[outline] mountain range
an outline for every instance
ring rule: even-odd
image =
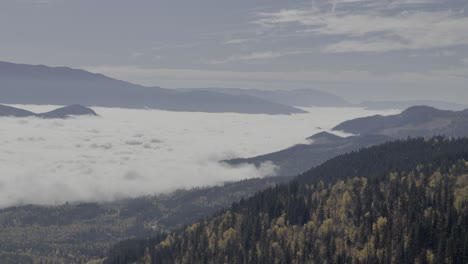
[[[0,103],[9,104],[40,104],[69,105],[77,103],[88,106],[116,107],[129,108],[149,108],[174,111],[212,112],[230,112],[254,114],[284,114],[305,113],[301,109],[291,106],[269,101],[248,95],[233,95],[212,91],[180,91],[173,89],[165,89],[157,87],[146,87],[110,78],[100,74],[94,74],[86,71],[62,67],[50,67],[39,65],[16,64],[5,62],[0,62]]]
[[[10,106],[4,105],[0,105],[0,117],[37,117],[47,119],[61,118],[61,119],[70,117],[71,116],[80,116],[84,115],[97,116],[96,112],[90,108],[85,107],[80,105],[72,105],[55,109],[51,111],[43,113],[36,113],[22,109]]]
[[[331,93],[312,89],[303,89],[281,90],[264,90],[250,89],[228,88],[207,88],[209,89],[200,88],[198,89],[183,89],[186,90],[203,90],[215,92],[219,92],[232,95],[245,95],[263,99],[269,101],[292,106],[301,107],[352,107],[355,106],[344,99]]]
[[[442,135],[460,137],[468,136],[468,109],[461,111],[456,111],[442,110],[426,106],[415,106],[407,109],[400,114],[388,116],[384,116],[378,115],[350,120],[342,123],[332,129],[336,131],[343,131],[349,133],[361,135],[374,134],[379,134],[388,136],[394,138],[400,138],[436,135]]]
[[[395,109],[399,109],[403,110],[409,108],[413,106],[422,105],[434,107],[434,108],[458,111],[468,108],[468,104],[463,104],[445,101],[429,100],[403,100],[399,101],[365,101],[359,104],[355,105],[356,106],[364,108],[370,110],[378,110]]]
[[[287,176],[292,176],[303,172],[335,156],[363,148],[398,139],[404,139],[408,137],[423,137],[441,135],[459,137],[464,137],[468,136],[468,109],[461,111],[440,110],[429,106],[415,106],[407,109],[401,113],[396,115],[386,116],[377,115],[368,117],[359,118],[343,122],[332,129],[334,131],[341,131],[354,134],[354,136],[343,138],[327,132],[322,132],[307,138],[312,143],[306,144],[300,144],[280,151],[254,157],[246,158],[240,158],[222,161],[223,162],[235,166],[240,165],[245,163],[260,166],[263,162],[270,161],[279,166],[278,175]]]
[[[413,105],[427,105],[445,109],[458,110],[468,107],[461,104],[431,100],[409,101],[367,101],[357,104],[351,103],[332,93],[314,89],[261,90],[257,89],[217,88],[173,89],[166,89],[158,87],[147,87],[111,78],[103,75],[66,67],[51,67],[40,65],[17,64],[6,62],[0,62],[0,103],[7,104],[45,104],[64,105],[79,104],[90,106],[133,108],[143,109],[147,108],[174,111],[203,112],[213,112],[217,113],[230,112],[252,114],[293,114],[306,112],[299,107],[356,107],[374,110],[393,109],[404,109]]]

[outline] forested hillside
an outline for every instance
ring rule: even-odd
[[[105,263],[129,263],[136,261],[143,263],[468,263],[468,139],[450,139],[438,137],[430,139],[415,139],[393,142],[337,157],[300,176],[290,184],[283,184],[259,193],[253,197],[235,204],[228,210],[219,213],[211,218],[200,221],[183,229],[148,240],[126,241],[114,246]]]
[[[102,257],[116,241],[133,238],[146,238],[156,235],[160,232],[174,229],[197,221],[227,207],[245,197],[249,197],[259,191],[283,182],[289,181],[291,177],[269,177],[271,178],[245,180],[214,187],[198,188],[190,190],[180,190],[173,193],[132,199],[126,199],[110,203],[90,203],[68,204],[57,206],[25,206],[13,207],[0,210],[0,264],[35,263],[85,263],[90,259]]]
[[[379,144],[393,140],[392,138],[382,135],[368,135],[360,136],[340,137],[326,132],[322,132],[308,138],[313,143],[309,144],[299,144],[283,150],[251,158],[242,158],[227,160],[223,162],[233,166],[248,164],[252,164],[258,167],[265,162],[272,162],[279,167],[276,174],[286,176],[296,176],[330,159],[342,154]]]

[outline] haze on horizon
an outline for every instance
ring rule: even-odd
[[[323,0],[307,1],[255,0],[227,1],[203,0],[199,1],[161,0],[157,1],[91,0],[5,0],[0,2],[0,61],[80,68],[140,84],[161,86],[167,88],[203,88],[212,87],[274,89],[310,88],[332,92],[354,102],[366,100],[442,100],[464,103],[468,95],[466,87],[468,76],[468,0]]]

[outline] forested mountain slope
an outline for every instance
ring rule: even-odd
[[[235,166],[246,163],[253,164],[258,167],[263,163],[268,161],[272,162],[279,167],[277,171],[277,175],[288,176],[295,176],[336,156],[363,148],[393,140],[392,138],[382,135],[351,136],[346,138],[339,137],[326,132],[322,132],[308,138],[313,143],[307,144],[299,144],[283,150],[251,158],[242,158],[227,160],[222,162]]]
[[[468,139],[451,140],[443,137],[429,139],[414,139],[393,142],[337,157],[301,175],[291,183],[278,186],[259,193],[253,197],[233,205],[230,209],[170,234],[164,234],[150,240],[127,241],[117,244],[110,253],[105,263],[195,263],[468,263]]]
[[[214,187],[198,188],[190,190],[180,190],[170,194],[126,199],[110,203],[90,203],[68,204],[56,206],[37,206],[29,205],[0,209],[0,264],[18,264],[18,259],[22,259],[21,263],[76,263],[84,263],[89,260],[103,256],[116,241],[132,238],[144,238],[156,235],[160,232],[166,231],[192,223],[203,217],[207,217],[220,210],[228,207],[242,198],[249,197],[257,192],[290,180],[293,177],[272,177],[261,179],[250,179]]]

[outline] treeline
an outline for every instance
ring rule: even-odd
[[[438,137],[430,139],[412,139],[390,143],[337,157],[302,175],[291,183],[278,186],[259,193],[253,197],[235,204],[228,210],[169,234],[163,234],[150,240],[126,241],[118,244],[111,251],[105,263],[130,263],[136,261],[143,263],[447,263],[468,263],[468,151],[468,139],[449,139]]]
[[[172,193],[128,199],[107,203],[71,203],[55,206],[43,206],[29,205],[0,209],[0,264],[35,263],[45,263],[49,264],[66,263],[86,263],[90,260],[102,258],[117,241],[135,238],[141,239],[151,237],[167,230],[172,230],[197,221],[230,206],[233,202],[238,201],[243,197],[249,197],[259,191],[291,180],[293,177],[272,177],[260,179],[251,179],[229,183],[219,186],[194,188],[190,190],[179,190]]]

